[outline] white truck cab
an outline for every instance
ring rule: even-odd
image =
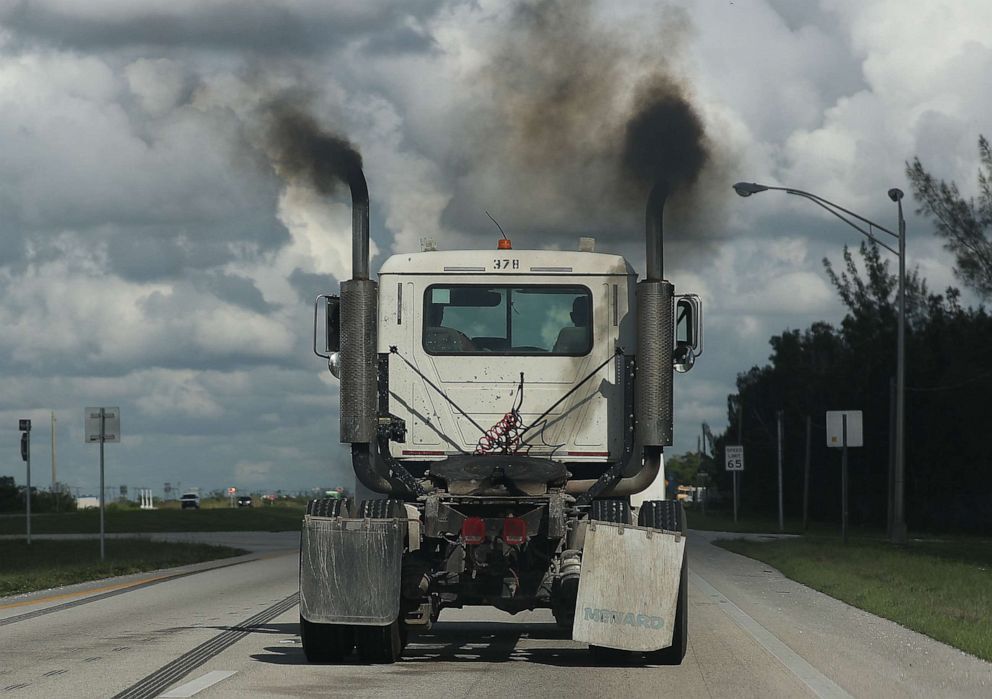
[[[391,412],[407,423],[407,442],[390,444],[391,454],[399,460],[434,460],[487,448],[485,435],[515,407],[529,431],[521,436],[520,451],[561,461],[606,461],[618,459],[623,449],[621,383],[613,359],[618,351],[632,353],[636,335],[627,319],[637,275],[621,256],[580,252],[504,249],[492,251],[435,251],[391,256],[382,266],[379,279],[378,352],[399,354],[390,358],[389,385]]]
[[[595,650],[620,651],[655,662],[680,663],[687,649],[687,578],[684,513],[676,500],[632,498],[662,477],[662,449],[673,442],[672,372],[688,371],[701,351],[699,298],[675,295],[674,285],[663,278],[661,217],[667,188],[656,183],[647,206],[647,267],[642,281],[622,256],[585,251],[515,250],[504,237],[492,250],[428,251],[391,255],[372,280],[368,262],[368,192],[358,168],[349,174],[353,203],[353,272],[338,295],[318,295],[314,315],[314,351],[340,380],[340,442],[349,444],[356,479],[376,496],[353,502],[324,497],[309,503],[301,538],[300,607],[303,650],[310,661],[340,661],[356,648],[363,661],[392,662],[400,658],[405,634],[430,627],[442,608],[481,604],[512,612],[549,607],[560,626]]]

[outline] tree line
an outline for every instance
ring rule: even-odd
[[[863,410],[864,448],[849,450],[850,515],[852,524],[885,525],[888,511],[897,320],[897,277],[874,243],[864,242],[856,253],[845,246],[840,270],[824,258],[825,271],[847,310],[839,327],[816,321],[804,330],[788,330],[771,338],[770,362],[737,375],[736,393],[728,396],[728,429],[715,439],[714,459],[701,465],[722,492],[732,489],[730,474],[723,471],[723,446],[737,443],[738,428],[743,436],[747,469],[740,484],[743,512],[775,515],[778,506],[777,445],[777,413],[783,411],[784,495],[788,515],[799,516],[802,507],[807,415],[811,418],[809,506],[813,520],[840,520],[840,450],[826,447],[825,418],[826,410]],[[905,442],[906,520],[911,530],[992,532],[992,411],[988,408],[992,388],[992,318],[981,303],[977,308],[962,306],[960,290],[951,286],[942,293],[932,293],[916,270],[906,280],[906,417]],[[992,294],[992,151],[986,138],[979,138],[978,198],[964,198],[956,184],[933,178],[917,157],[905,168],[921,213],[935,222],[935,232],[955,258],[955,276],[984,303]]]

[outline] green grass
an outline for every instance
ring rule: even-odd
[[[700,530],[744,533],[785,533],[798,534],[803,533],[801,519],[787,517],[784,521],[785,529],[780,532],[777,517],[772,517],[749,515],[740,515],[736,524],[734,520],[732,511],[715,510],[711,509],[704,515],[699,508],[691,506],[686,508],[687,522],[690,528]],[[832,525],[810,522],[809,531],[827,533]]]
[[[199,544],[160,542],[141,539],[108,539],[105,543],[106,561],[99,561],[99,539],[62,541],[34,540],[29,546],[24,539],[0,541],[0,597],[122,575],[242,555],[245,551],[228,547]]]
[[[766,542],[722,540],[715,543],[726,549],[770,564],[790,578],[852,605],[889,619],[986,660],[992,661],[992,541],[975,538],[953,537],[914,541],[905,546],[895,546],[881,538],[853,537],[845,547],[839,537],[812,536]]]
[[[109,533],[132,533],[198,531],[291,531],[300,529],[304,511],[304,507],[258,507],[260,508],[181,510],[107,510],[105,517],[105,530]],[[71,513],[33,515],[32,520],[32,533],[99,533],[99,512],[94,508]],[[21,516],[9,517],[0,517],[0,534],[25,534],[25,518]]]

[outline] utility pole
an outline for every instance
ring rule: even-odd
[[[30,419],[19,419],[19,429],[21,432],[21,454],[22,458],[26,463],[26,491],[25,495],[26,505],[26,541],[29,546],[31,543],[31,474],[30,435],[32,423]]]
[[[743,448],[743,422],[744,418],[743,403],[743,396],[739,393],[739,410],[737,430],[737,443]],[[739,472],[735,470],[733,474],[734,516],[734,524],[738,523],[739,476]]]
[[[808,510],[809,484],[811,460],[811,416],[806,415],[806,445],[804,471],[803,511],[803,531],[806,531],[808,526]]]
[[[845,546],[848,542],[848,463],[847,448],[848,434],[847,413],[842,416],[842,513],[842,540]]]
[[[896,438],[896,405],[897,399],[896,380],[894,376],[889,381],[890,401],[889,426],[889,463],[887,483],[887,534],[890,539],[893,537],[894,525],[894,483]]]
[[[55,499],[56,511],[59,512],[60,508],[60,495],[57,491],[56,453],[55,426],[56,420],[54,410],[50,412],[51,424],[50,430],[51,436],[51,488],[53,496]]]
[[[777,411],[778,439],[778,499],[779,521],[779,531],[784,532],[784,510],[783,487],[783,410]]]

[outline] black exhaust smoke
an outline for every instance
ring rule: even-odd
[[[278,105],[271,108],[268,138],[278,170],[285,179],[301,181],[324,195],[333,195],[342,183],[349,186],[352,200],[352,279],[369,280],[369,194],[362,166],[362,159],[355,147],[344,138],[321,129],[311,115],[291,106]]]
[[[483,157],[510,160],[509,170],[520,174],[514,181],[530,188],[515,193],[516,198],[539,197],[545,211],[548,203],[568,211],[573,227],[613,225],[633,205],[640,209],[652,188],[659,187],[650,197],[647,274],[652,280],[663,277],[661,223],[665,195],[684,204],[694,194],[693,186],[710,159],[711,146],[687,85],[675,75],[673,58],[693,36],[686,10],[666,5],[643,15],[643,21],[653,24],[635,31],[605,22],[598,4],[590,0],[517,0],[510,15],[512,32],[500,43],[480,75],[490,88],[492,117],[486,128],[476,131]]]
[[[665,202],[670,192],[679,188],[691,187],[708,159],[703,126],[693,107],[675,84],[665,78],[659,78],[642,93],[635,112],[627,123],[622,164],[628,178],[651,187],[647,202],[646,221],[646,278],[650,281],[662,281],[664,272],[663,255],[663,213]]]
[[[352,199],[352,279],[341,283],[341,311],[340,442],[369,446],[376,437],[377,393],[376,315],[378,294],[377,283],[369,279],[369,196],[360,154],[346,139],[321,129],[312,116],[295,107],[279,104],[269,109],[268,141],[276,168],[286,181],[299,181],[325,195],[334,194],[342,183],[349,187]],[[382,480],[370,475],[370,480],[377,483]]]

